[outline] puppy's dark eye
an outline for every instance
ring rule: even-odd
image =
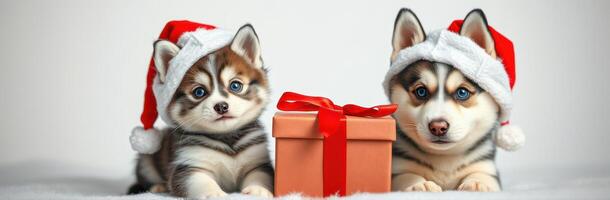
[[[207,95],[207,93],[203,87],[196,87],[193,91],[192,93],[195,98],[201,98]]]
[[[414,95],[419,99],[426,99],[429,94],[429,91],[424,87],[419,87],[414,91]]]
[[[457,100],[464,101],[468,99],[471,95],[470,91],[469,91],[464,88],[461,87],[457,89],[455,93],[455,97]]]
[[[242,91],[243,87],[243,84],[241,82],[237,81],[232,81],[229,86],[229,89],[234,92],[238,93]]]

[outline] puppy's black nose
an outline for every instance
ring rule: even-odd
[[[225,102],[221,102],[214,105],[214,109],[217,113],[222,115],[223,114],[227,113],[229,108],[229,105]]]
[[[447,121],[440,119],[438,120],[433,120],[433,121],[429,123],[429,129],[431,133],[432,134],[436,136],[444,136],[448,132],[449,124]]]

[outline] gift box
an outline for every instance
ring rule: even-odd
[[[336,106],[328,99],[321,97],[313,97],[292,93],[284,93],[278,104],[278,109],[292,112],[277,112],[273,118],[273,136],[276,140],[275,161],[275,195],[280,196],[292,193],[300,193],[306,196],[319,197],[334,195],[342,196],[360,192],[378,193],[383,192],[389,192],[391,187],[391,169],[392,143],[395,139],[396,128],[394,119],[388,116],[395,111],[396,105],[385,105],[366,108],[354,105]],[[315,111],[307,113],[301,111]]]

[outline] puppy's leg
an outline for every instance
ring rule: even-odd
[[[486,173],[479,172],[475,172],[465,177],[461,182],[457,189],[463,191],[489,192],[495,192],[501,190],[497,177]]]
[[[228,195],[225,193],[214,179],[212,174],[210,173],[199,171],[201,172],[195,172],[191,174],[187,181],[187,197],[195,198],[199,198],[218,197],[224,196]]]
[[[228,195],[223,191],[214,178],[214,174],[209,171],[201,168],[193,167],[178,167],[175,171],[170,182],[171,191],[173,195],[190,198],[197,199],[204,199],[214,197],[220,197]]]
[[[138,156],[137,163],[135,171],[136,175],[136,182],[128,189],[128,194],[135,194],[147,192],[154,192],[151,188],[158,184],[163,184],[165,181],[160,173],[161,169],[157,168],[155,162],[158,161],[154,159],[152,155],[140,154]]]
[[[160,184],[156,184],[151,187],[149,191],[153,193],[163,193],[167,192],[167,188],[165,184],[163,183],[158,183]]]
[[[240,188],[242,193],[252,195],[270,198],[274,197],[272,192],[273,188],[273,168],[269,165],[265,165],[255,169],[251,171],[246,174],[243,180]]]
[[[428,181],[423,177],[419,175],[411,173],[406,173],[395,176],[392,180],[392,191],[407,191],[411,192],[412,191],[435,192],[442,192],[442,188],[437,184],[431,181]]]

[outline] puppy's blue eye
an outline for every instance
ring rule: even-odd
[[[203,87],[198,87],[194,89],[192,93],[193,93],[193,96],[197,98],[201,98],[205,96],[207,93]]]
[[[428,95],[428,90],[424,87],[421,87],[417,88],[414,92],[415,96],[419,99],[425,99]]]
[[[229,89],[234,92],[241,92],[243,88],[243,84],[241,82],[237,81],[232,81],[230,84]]]
[[[458,90],[456,90],[455,97],[457,100],[461,100],[462,101],[466,100],[470,97],[471,93],[467,90],[464,88],[458,88]]]

